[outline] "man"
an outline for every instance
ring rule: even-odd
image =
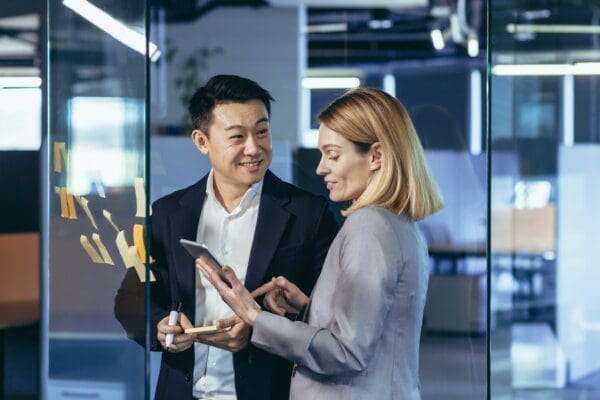
[[[212,78],[193,95],[189,107],[193,125],[192,140],[200,152],[209,157],[212,167],[210,173],[194,185],[161,198],[154,203],[152,221],[152,253],[156,261],[152,269],[158,280],[151,287],[153,349],[164,351],[156,393],[156,399],[239,399],[282,400],[288,398],[291,367],[289,362],[260,350],[249,344],[250,328],[235,316],[220,298],[215,289],[196,272],[195,261],[178,242],[182,238],[205,243],[221,262],[233,268],[250,291],[276,276],[283,275],[295,283],[306,293],[310,293],[319,273],[329,246],[338,229],[325,198],[315,196],[280,180],[268,170],[272,157],[270,124],[270,94],[253,81],[236,76],[220,75]],[[184,334],[182,329],[211,324],[215,321],[230,329],[209,335]],[[168,326],[168,314],[180,301],[182,305],[178,326]],[[165,338],[168,333],[174,333],[173,344],[166,350]]]

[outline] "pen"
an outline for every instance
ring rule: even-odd
[[[182,304],[180,301],[178,304],[177,310],[172,310],[169,315],[168,326],[175,326],[177,322],[179,312],[181,311]],[[166,345],[167,351],[172,344],[174,338],[174,334],[170,333],[166,335]]]

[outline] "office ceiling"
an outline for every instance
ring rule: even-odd
[[[153,9],[163,9],[168,23],[184,23],[196,20],[226,7],[256,8],[307,4],[308,63],[310,67],[373,64],[430,59],[467,58],[467,38],[474,35],[479,41],[480,59],[485,56],[487,10],[485,0],[354,0],[152,0]],[[568,48],[571,53],[596,51],[600,46],[600,33],[579,33],[567,34],[560,32],[537,33],[518,31],[510,32],[508,27],[532,24],[549,26],[558,25],[600,26],[600,0],[492,0],[493,18],[489,27],[493,33],[493,53],[518,53],[540,55],[543,62],[545,52],[554,52],[558,48]],[[25,0],[17,2],[5,2],[0,10],[0,66],[34,66],[39,64],[38,49],[42,0]],[[440,50],[434,49],[431,38],[431,31],[438,27],[443,33],[446,45]],[[128,10],[134,12],[137,19],[141,10],[120,6],[122,13],[115,18],[128,20]],[[103,0],[105,4],[121,0]],[[86,51],[94,51],[88,42]],[[81,19],[81,27],[89,25]],[[457,27],[463,34],[456,35]],[[351,8],[340,5],[353,4]]]

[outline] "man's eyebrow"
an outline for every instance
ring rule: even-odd
[[[225,128],[226,131],[237,129],[244,129],[246,128],[242,125],[232,125]],[[269,122],[269,120],[267,117],[263,117],[256,122],[255,125],[257,125],[264,122]]]

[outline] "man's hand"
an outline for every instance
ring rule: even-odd
[[[187,317],[183,313],[179,313],[177,324],[178,325],[170,326],[168,324],[169,317],[167,316],[157,323],[157,338],[164,349],[170,352],[180,352],[186,350],[191,347],[194,342],[194,334],[187,334],[183,333],[184,329],[192,328],[193,326]],[[174,334],[173,342],[167,350],[166,343],[166,335],[170,333]]]
[[[216,325],[217,325],[219,329],[227,329],[220,332],[209,334],[200,334],[196,335],[196,341],[205,344],[233,352],[236,352],[244,348],[248,344],[250,336],[250,327],[237,316],[233,316],[228,318],[217,321]]]
[[[294,284],[283,277],[280,276],[276,278],[272,278],[272,282],[275,284],[275,288],[267,293],[264,299],[263,303],[267,309],[279,315],[283,315],[287,312],[298,314],[308,302],[308,297]]]

